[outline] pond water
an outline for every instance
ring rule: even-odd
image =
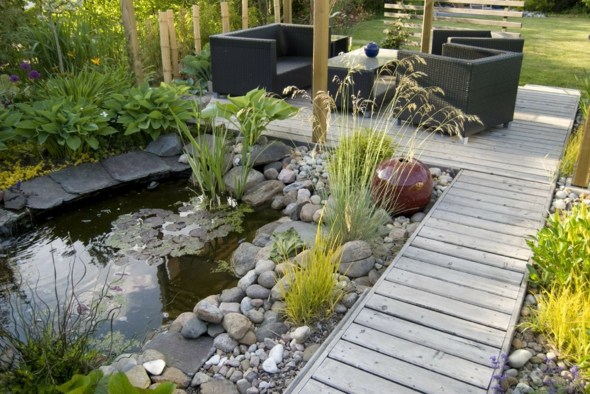
[[[174,181],[164,183],[154,190],[132,190],[125,193],[101,196],[93,201],[76,206],[46,219],[37,225],[34,230],[16,237],[12,247],[0,253],[0,291],[4,290],[4,297],[0,298],[4,312],[8,310],[6,290],[12,289],[12,299],[21,302],[34,288],[41,298],[51,298],[55,288],[62,291],[66,288],[70,270],[77,283],[77,293],[87,295],[107,282],[110,303],[120,305],[121,309],[115,321],[114,328],[129,338],[143,339],[146,335],[183,312],[191,311],[197,301],[211,294],[220,293],[222,289],[234,286],[237,281],[230,273],[218,270],[218,261],[228,261],[240,242],[251,240],[259,227],[280,217],[280,213],[272,210],[264,210],[245,214],[243,225],[244,231],[240,233],[232,232],[207,244],[206,254],[174,257],[169,256],[151,261],[121,258],[107,243],[112,231],[112,223],[125,214],[133,214],[142,209],[160,209],[178,213],[180,207],[196,194],[189,189],[187,181]]]

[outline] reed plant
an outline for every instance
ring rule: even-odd
[[[579,127],[576,133],[571,134],[568,140],[562,160],[560,164],[560,168],[559,172],[561,176],[569,177],[573,175],[578,158],[580,148],[583,138],[585,132],[584,127]]]
[[[384,67],[377,77],[377,82],[371,92],[358,92],[354,82],[354,76],[358,71],[352,63],[347,75],[341,80],[336,80],[338,87],[335,98],[325,98],[321,101],[331,110],[337,101],[341,103],[342,111],[351,115],[340,117],[338,147],[332,152],[328,167],[330,197],[325,217],[327,225],[334,229],[342,242],[361,239],[373,244],[379,240],[379,231],[390,219],[387,213],[376,204],[372,196],[371,185],[376,168],[382,160],[393,154],[402,155],[409,160],[419,157],[422,144],[435,133],[444,132],[458,136],[464,122],[476,120],[473,116],[466,115],[454,107],[435,108],[430,102],[431,95],[442,93],[437,87],[425,88],[420,86],[419,81],[425,75],[415,70],[414,66],[425,61],[417,56],[397,61],[393,61]],[[398,123],[398,118],[402,113],[409,114],[409,120]],[[361,93],[365,96],[377,97],[377,100],[362,99]]]
[[[279,282],[280,289],[285,301],[285,307],[284,312],[289,320],[296,325],[306,325],[330,316],[334,311],[335,306],[343,296],[343,289],[339,286],[338,277],[338,271],[341,257],[338,247],[338,238],[323,233],[321,224],[317,231],[314,245],[306,255],[300,265],[287,264],[283,281]]]

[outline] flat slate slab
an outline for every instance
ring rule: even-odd
[[[263,147],[255,146],[252,152],[252,156],[254,159],[254,165],[260,165],[269,163],[279,161],[291,153],[292,148],[288,146],[282,142],[278,141],[273,141],[273,142]]]
[[[25,196],[27,196],[27,208],[42,210],[51,209],[59,206],[64,203],[78,198],[78,195],[68,193],[56,182],[48,176],[42,176],[22,183],[21,189]]]
[[[100,163],[85,163],[75,167],[69,167],[48,175],[55,181],[61,185],[66,192],[80,195],[94,192],[112,187],[120,183],[120,182],[112,178]]]
[[[190,376],[197,372],[213,353],[215,349],[213,344],[215,339],[207,335],[202,336],[196,339],[187,340],[178,332],[167,332],[158,335],[144,346],[142,350],[150,349],[154,349],[160,352],[166,356],[167,365],[177,368]]]
[[[164,174],[170,171],[170,167],[159,156],[143,151],[135,151],[112,157],[104,160],[102,164],[111,177],[120,182],[128,182],[150,177]]]
[[[10,236],[13,232],[13,228],[18,225],[18,223],[26,217],[27,213],[23,211],[19,212],[13,212],[0,208],[0,237],[5,236]]]
[[[173,156],[171,157],[161,157],[161,158],[169,167],[171,172],[176,173],[180,173],[187,172],[187,176],[191,171],[190,165],[185,163],[182,163],[178,162],[179,156]]]

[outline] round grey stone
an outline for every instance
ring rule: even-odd
[[[256,263],[255,270],[254,268],[255,273],[259,275],[267,271],[272,271],[275,269],[276,265],[273,261],[269,260],[260,260]],[[254,282],[250,283],[253,284]]]
[[[221,294],[220,299],[221,302],[240,302],[243,298],[245,296],[244,292],[241,288],[237,287],[236,287],[228,289],[224,289]]]
[[[517,349],[510,354],[508,358],[508,364],[513,368],[520,368],[526,364],[530,359],[533,355],[531,352],[525,349]]]
[[[229,334],[225,333],[223,333],[214,338],[214,344],[215,348],[227,353],[231,352],[238,346],[238,342],[232,338],[231,338]]]
[[[195,307],[194,312],[198,318],[206,322],[214,323],[216,324],[221,322],[223,318],[223,312],[216,306],[212,304],[205,299],[200,301],[199,301]]]
[[[254,284],[254,285],[248,287],[246,291],[246,295],[251,298],[259,298],[264,299],[268,298],[270,294],[270,290],[269,289],[258,284]]]
[[[206,323],[201,320],[195,315],[185,322],[181,330],[181,334],[184,338],[189,339],[195,339],[199,337],[207,332],[207,327]]]
[[[270,270],[271,271],[266,271],[259,275],[258,280],[258,284],[262,286],[267,289],[271,289],[276,283],[277,280],[276,275],[274,271]],[[274,262],[273,265],[274,267]]]

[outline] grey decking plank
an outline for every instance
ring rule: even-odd
[[[470,260],[447,255],[429,250],[418,248],[412,245],[405,250],[404,254],[404,258],[409,258],[413,260],[423,261],[430,264],[448,268],[467,273],[477,275],[488,278],[495,279],[504,283],[510,283],[518,286],[522,283],[523,274],[521,273],[494,266],[483,264]]]
[[[452,199],[445,200],[442,202],[450,204],[450,203],[467,207],[470,207],[486,211],[514,216],[518,218],[526,219],[532,223],[539,223],[543,222],[544,216],[544,211],[536,211],[524,210],[519,208],[498,204],[491,202],[484,201],[480,198],[469,198],[464,196],[460,193],[453,193],[454,195]]]
[[[408,287],[452,300],[460,301],[475,306],[508,314],[512,312],[514,302],[514,298],[493,294],[489,292],[449,281],[447,281],[445,277],[435,278],[396,268],[388,272],[386,279],[390,282]]]
[[[538,205],[539,204],[544,204],[546,200],[546,192],[534,195],[532,194],[526,194],[521,192],[505,190],[489,185],[484,185],[481,183],[469,182],[469,179],[463,179],[455,187],[460,190],[467,190],[490,196],[500,197],[517,200],[518,201],[523,201]]]
[[[313,379],[310,379],[301,390],[297,391],[297,393],[304,394],[340,394],[340,393],[344,394],[346,392],[331,387]]]
[[[419,236],[468,248],[515,258],[527,261],[531,254],[530,249],[518,247],[510,245],[506,245],[502,243],[487,239],[470,236],[466,234],[456,233],[449,230],[451,229],[442,229],[431,227],[428,224],[419,231]]]
[[[525,192],[530,189],[534,193],[536,193],[535,190],[541,193],[551,190],[551,185],[546,182],[539,182],[529,181],[525,180],[494,175],[487,173],[465,170],[461,175],[467,178],[475,178],[492,182],[499,184],[499,186],[503,185],[508,185],[512,187],[516,187],[516,190]],[[525,190],[518,189],[520,187],[524,188]]]
[[[507,207],[516,208],[525,212],[529,211],[538,215],[538,205],[529,201],[524,201],[492,195],[487,195],[484,193],[480,193],[476,191],[467,189],[466,190],[454,189],[450,191],[449,195],[456,195],[463,198],[470,198],[474,200]]]
[[[536,232],[541,225],[541,221],[517,217],[508,213],[497,212],[500,210],[494,207],[495,211],[478,209],[473,201],[468,199],[464,200],[453,199],[452,201],[442,201],[439,205],[438,210],[448,212],[461,214],[467,217],[471,217],[501,224],[508,224],[512,226],[524,228],[528,232],[532,231]]]
[[[464,186],[467,185],[476,185],[493,189],[500,193],[507,192],[513,194],[515,199],[518,195],[520,199],[532,198],[536,201],[539,201],[544,198],[546,199],[547,187],[534,189],[515,182],[511,183],[507,182],[503,182],[496,180],[480,178],[480,177],[473,176],[473,172],[469,172],[468,174],[463,174],[461,180]]]
[[[442,230],[446,230],[472,237],[485,239],[520,248],[528,251],[528,247],[523,236],[524,231],[520,231],[520,228],[516,227],[516,231],[518,235],[509,232],[507,225],[495,226],[498,228],[485,227],[485,220],[467,217],[460,223],[456,217],[451,219],[432,216],[428,222],[428,226]]]
[[[412,246],[441,253],[451,256],[475,261],[481,263],[522,273],[526,270],[526,260],[523,260],[470,248],[464,246],[451,244],[444,242],[417,236],[413,241]]]
[[[481,343],[490,347],[499,348],[502,344],[505,332],[502,328],[491,327],[487,325],[470,321],[439,311],[417,305],[376,293],[367,300],[366,307],[374,310],[378,312],[397,317],[401,319],[428,327],[454,336]]]
[[[482,389],[413,365],[382,354],[352,343],[343,341],[339,341],[330,354],[330,358],[337,360],[386,379],[403,385],[422,392],[453,393],[484,393]]]
[[[362,347],[434,372],[482,388],[487,388],[493,373],[493,367],[481,365],[447,353],[425,346],[418,342],[412,342],[359,325],[353,324],[343,336],[343,339]]]
[[[367,308],[364,308],[355,319],[355,323],[367,327],[401,338],[411,342],[415,342],[440,351],[449,354],[486,366],[490,366],[490,355],[496,354],[499,348],[446,332],[419,324],[411,321]],[[416,312],[420,308],[412,306]],[[388,300],[391,302],[395,300]]]
[[[456,212],[441,210],[436,210],[431,217],[447,222],[466,225],[474,228],[485,229],[493,232],[520,237],[532,235],[537,231],[534,229],[529,229],[522,227],[505,223],[500,223],[490,220],[488,220],[461,214]]]
[[[498,280],[472,273],[468,273],[445,267],[409,258],[404,256],[397,261],[395,267],[398,269],[439,279],[452,283],[474,288],[490,293],[513,299],[517,296],[520,286],[516,284]]]
[[[422,290],[387,281],[385,281],[376,289],[376,293],[415,305],[426,306],[430,309],[469,321],[483,325],[489,325],[490,327],[502,330],[506,330],[511,315],[505,313],[453,299],[435,294]]]
[[[313,378],[329,386],[334,387],[347,393],[372,394],[379,393],[414,394],[416,391],[367,372],[357,367],[332,359],[325,359],[322,363],[321,367],[314,373]]]

